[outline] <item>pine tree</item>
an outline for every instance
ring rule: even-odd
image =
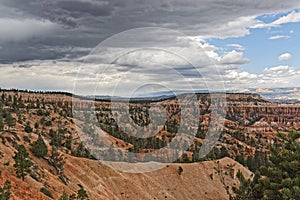
[[[77,148],[76,155],[78,157],[84,157],[84,147],[82,141],[78,146]]]
[[[265,166],[260,168],[261,175],[266,177],[258,180],[256,187],[263,187],[263,196],[265,196],[269,199],[300,199],[300,176],[299,172],[300,164],[300,145],[299,141],[300,137],[300,133],[296,132],[291,132],[288,136],[282,135],[278,135],[285,143],[282,148],[272,148],[270,158],[271,163],[269,167]]]
[[[39,128],[39,123],[37,122],[35,122],[34,128],[37,129]]]
[[[183,153],[182,156],[182,162],[185,163],[189,163],[190,161],[190,160],[187,154],[185,153]]]
[[[69,196],[69,200],[75,200],[76,199],[76,195],[74,194],[73,194]]]
[[[3,187],[0,187],[0,200],[8,200],[10,199],[11,191],[10,193],[11,186],[11,182],[8,180],[6,180]],[[2,171],[0,171],[0,177],[1,179],[1,175]]]
[[[226,147],[222,146],[220,150],[220,158],[223,158],[229,155],[228,154]]]
[[[4,128],[4,125],[2,113],[0,110],[0,130],[1,132]]]
[[[235,194],[235,196],[230,196],[230,200],[249,200],[253,199],[252,195],[253,191],[253,183],[250,179],[246,179],[243,175],[241,171],[238,171],[236,175],[240,183],[240,187],[239,188],[233,187],[232,189]]]
[[[178,174],[181,175],[183,171],[183,169],[180,165],[178,168]]]
[[[80,200],[89,200],[88,194],[87,194],[86,190],[82,187],[78,190],[77,195],[77,199]]]
[[[240,180],[241,184],[240,188],[234,190],[236,196],[231,198],[232,199],[273,199],[287,199],[296,200],[300,199],[300,176],[299,172],[300,164],[300,145],[299,141],[300,137],[300,133],[296,132],[292,132],[287,136],[283,134],[279,134],[278,136],[284,143],[282,147],[276,147],[271,149],[271,154],[269,158],[270,164],[263,160],[263,164],[256,173],[252,182],[250,182],[242,177],[238,177]]]
[[[65,159],[62,154],[60,154],[55,146],[52,146],[52,151],[51,158],[53,162],[53,165],[59,170],[63,170],[63,166],[65,163]]]
[[[246,164],[249,170],[254,172],[256,169],[255,170],[255,165],[254,161],[253,156],[248,156],[246,162]]]
[[[40,134],[36,142],[33,143],[32,148],[32,152],[38,157],[42,157],[46,155],[47,155],[48,150],[46,145],[41,135]]]
[[[24,181],[26,175],[31,171],[30,168],[32,166],[32,162],[30,161],[28,152],[26,150],[24,145],[20,145],[17,150],[19,150],[18,151],[13,158],[15,162],[15,164],[13,165],[16,171],[17,177],[22,179]]]
[[[10,193],[11,186],[11,182],[7,180],[6,180],[3,187],[4,188],[0,187],[0,200],[8,200],[10,199],[11,191]]]
[[[68,194],[64,191],[62,195],[59,199],[60,200],[69,200],[69,198]]]
[[[8,113],[5,119],[5,123],[10,127],[14,127],[16,124],[16,119],[12,117],[13,116],[9,113]]]
[[[28,121],[24,129],[25,132],[30,133],[32,132],[32,129],[29,122]]]

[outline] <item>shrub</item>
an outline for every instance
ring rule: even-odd
[[[50,191],[43,187],[43,188],[40,189],[40,193],[41,192],[47,196],[53,199],[54,199],[52,193]]]

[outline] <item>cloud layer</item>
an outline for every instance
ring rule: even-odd
[[[58,50],[63,46],[71,46],[81,48],[91,48],[95,46],[106,38],[122,31],[134,28],[147,27],[156,27],[171,28],[192,36],[200,36],[203,38],[209,38],[216,37],[220,38],[233,37],[240,37],[249,34],[251,27],[260,26],[269,26],[254,18],[262,14],[280,12],[290,10],[300,5],[297,0],[285,1],[276,0],[270,1],[264,1],[256,0],[237,3],[233,0],[200,0],[202,1],[188,0],[183,2],[179,0],[147,1],[130,0],[126,1],[120,0],[101,1],[91,0],[86,1],[80,0],[57,0],[49,1],[29,0],[25,3],[20,0],[3,0],[0,4],[0,14],[1,30],[8,29],[1,34],[0,46],[4,46],[6,51],[0,52],[1,59],[7,62],[11,62],[20,60],[60,58],[69,53]],[[272,26],[278,25],[292,21],[298,21],[299,12],[294,12],[273,23]],[[12,40],[22,40],[22,42],[14,45],[7,44]],[[12,21],[12,26],[7,27],[10,20]],[[8,52],[18,52],[10,56]],[[17,25],[22,22],[21,27]],[[23,31],[24,36],[20,35]],[[51,49],[47,49],[50,45]]]
[[[252,29],[270,28],[300,21],[300,14],[299,10],[289,11],[300,5],[299,0],[283,1],[276,0],[268,1],[254,0],[237,3],[232,0],[204,0],[200,1],[192,0],[183,1],[177,0],[147,1],[130,0],[126,1],[118,0],[103,1],[91,0],[56,0],[50,1],[30,0],[25,3],[20,0],[2,0],[0,4],[0,58],[1,76],[0,87],[12,87],[34,89],[52,89],[68,91],[72,91],[75,78],[81,82],[81,90],[89,94],[94,91],[95,84],[100,82],[103,94],[112,91],[114,85],[120,85],[120,91],[126,91],[126,87],[137,87],[141,83],[156,83],[169,85],[177,89],[188,89],[186,82],[196,89],[202,89],[222,77],[226,89],[254,86],[259,87],[268,84],[272,86],[285,84],[292,79],[297,86],[299,82],[299,72],[295,66],[270,66],[260,73],[253,73],[240,69],[240,66],[251,62],[244,52],[246,47],[237,43],[227,44],[230,50],[213,45],[208,42],[212,37],[221,39],[243,37],[251,33]],[[156,27],[169,28],[184,33],[180,37],[174,33],[166,33],[162,31],[143,31],[125,38],[114,36],[114,43],[108,43],[112,35],[131,29],[136,29],[142,27]],[[270,15],[283,12],[280,18],[271,22],[264,22],[256,18],[263,14]],[[107,44],[102,52],[93,51],[89,57],[86,57],[94,47],[101,42]],[[278,57],[278,61],[287,61],[292,58],[292,54],[286,53]],[[289,38],[282,33],[276,33],[276,35],[270,36],[270,40]],[[78,73],[80,63],[87,58],[88,62],[83,63],[80,75]],[[189,58],[198,65],[194,66],[185,58]],[[99,73],[107,66],[111,67],[104,73]],[[153,46],[157,49],[146,49]],[[171,52],[179,53],[181,57]],[[219,82],[216,88],[221,87]],[[183,75],[184,81],[179,77]]]

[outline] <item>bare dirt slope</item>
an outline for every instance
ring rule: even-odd
[[[8,180],[11,182],[11,196],[10,200],[30,200],[34,199],[43,200],[47,200],[51,199],[49,198],[40,192],[39,191],[37,188],[33,187],[32,186],[32,185],[17,178],[13,176],[9,173],[5,171],[2,172],[2,176],[0,179],[0,185],[3,186],[5,181]]]
[[[12,182],[12,199],[50,199],[38,190],[43,187],[50,191],[55,199],[58,199],[65,190],[69,194],[76,193],[81,184],[87,191],[91,200],[106,199],[200,199],[229,199],[222,181],[223,176],[226,184],[231,187],[239,184],[234,175],[240,169],[246,177],[250,177],[251,172],[230,158],[224,158],[218,161],[208,161],[200,163],[186,164],[171,164],[162,169],[156,171],[145,173],[136,173],[138,174],[120,172],[102,164],[99,161],[82,158],[78,158],[65,154],[66,162],[64,169],[66,175],[69,179],[69,184],[65,186],[53,172],[52,167],[48,165],[46,161],[35,157],[31,155],[32,160],[41,168],[45,177],[45,181],[38,182],[28,175],[24,182],[16,177],[12,166],[14,162],[11,158],[14,149],[9,145],[0,144],[1,151],[4,153],[4,157],[0,159],[3,175],[0,181],[1,187],[7,178]],[[183,169],[182,175],[178,175],[178,168],[180,165]],[[221,177],[216,171],[222,170]],[[9,166],[3,166],[9,161]]]
[[[86,188],[87,188],[92,199],[228,199],[228,196],[221,181],[221,176],[217,174],[218,166],[219,165],[225,180],[226,185],[231,186],[239,184],[236,178],[230,175],[230,171],[234,171],[234,175],[239,169],[247,177],[251,177],[251,172],[230,158],[224,158],[218,161],[208,161],[200,163],[186,164],[172,164],[160,170],[146,173],[139,173],[135,174],[129,173],[121,173],[101,164],[97,161],[93,161],[85,159],[81,159],[68,157],[69,161],[65,167],[67,176],[72,180],[71,182],[79,182]],[[180,166],[184,169],[181,175],[178,174],[178,167]],[[233,170],[229,170],[232,165]]]

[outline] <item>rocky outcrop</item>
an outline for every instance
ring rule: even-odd
[[[246,131],[265,132],[296,130],[300,130],[300,103],[296,103],[292,104],[288,103],[273,103],[263,100],[261,96],[257,94],[239,93],[230,93],[226,95],[226,104],[224,105],[226,108],[226,126],[243,126]],[[26,102],[32,100],[38,99],[42,102],[52,102],[68,109],[72,109],[72,106],[80,110],[90,109],[92,106],[101,107],[106,109],[110,109],[110,103],[106,101],[99,101],[95,102],[87,99],[80,99],[77,97],[73,97],[69,94],[65,93],[39,93],[11,91],[5,91],[6,94],[13,96],[21,96]],[[200,111],[200,121],[204,124],[209,124],[211,109],[212,111],[210,94],[197,94]],[[148,103],[148,107],[158,104],[163,105],[169,115],[175,115],[180,114],[181,108],[180,104],[176,98],[173,98],[155,103]],[[116,105],[121,107],[125,104],[121,102]],[[191,107],[189,111],[193,112],[193,107]],[[139,104],[131,104],[134,106],[139,106]],[[258,122],[264,120],[263,124]],[[214,96],[218,96],[218,94],[213,94]],[[3,91],[0,91],[0,96]],[[206,127],[202,127],[204,130]]]

